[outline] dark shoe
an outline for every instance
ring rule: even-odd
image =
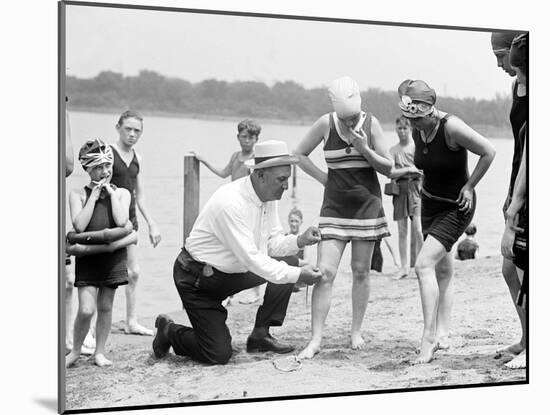
[[[262,338],[257,339],[249,337],[247,341],[247,353],[266,352],[271,351],[278,354],[290,353],[296,349],[292,346],[281,343],[270,335]]]
[[[167,325],[174,322],[171,318],[163,314],[157,316],[155,323],[155,326],[157,329],[152,345],[153,350],[154,354],[157,358],[161,358],[165,356],[168,352],[171,346],[170,342],[167,338],[165,334],[165,329]]]

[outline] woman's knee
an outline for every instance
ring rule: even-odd
[[[321,281],[325,283],[329,283],[331,284],[333,283],[337,273],[337,269],[336,268],[324,266],[321,264],[319,268],[323,276]]]
[[[370,264],[368,264],[364,262],[352,262],[351,265],[352,274],[355,281],[356,280],[363,281],[368,279],[370,274]]]
[[[416,260],[414,268],[417,275],[420,278],[425,275],[429,272],[434,270],[435,266],[435,264],[430,259],[425,257],[421,255],[419,255]]]

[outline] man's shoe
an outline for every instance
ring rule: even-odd
[[[281,343],[270,335],[268,335],[265,337],[257,339],[249,337],[247,341],[247,353],[266,352],[270,351],[281,354],[289,353],[295,350],[294,346],[283,344]]]
[[[157,358],[161,358],[165,356],[168,352],[171,346],[170,342],[167,338],[164,332],[167,325],[174,322],[171,318],[164,314],[161,314],[156,317],[155,326],[157,329],[152,345],[153,350],[154,354]]]

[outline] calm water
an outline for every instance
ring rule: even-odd
[[[236,122],[223,120],[204,120],[147,116],[144,121],[144,132],[136,148],[143,160],[141,174],[149,210],[161,229],[163,239],[160,246],[153,250],[148,241],[147,226],[140,216],[140,261],[143,277],[139,293],[141,315],[149,311],[172,311],[182,307],[172,285],[171,274],[172,263],[182,243],[183,231],[183,156],[191,150],[199,152],[215,165],[224,167],[232,152],[239,150],[236,134]],[[509,139],[490,138],[497,151],[497,156],[490,169],[477,188],[478,204],[474,220],[478,229],[477,237],[482,256],[498,255],[503,222],[501,207],[506,193],[514,144]],[[108,142],[115,142],[118,136],[115,127],[119,114],[102,114],[79,112],[70,112],[73,145],[76,153],[85,140],[98,137]],[[323,191],[321,185],[298,169],[297,192],[297,204],[304,214],[304,226],[317,224]],[[261,140],[278,139],[287,142],[290,149],[294,148],[310,126],[303,126],[263,123],[259,120],[262,126]],[[219,178],[201,164],[200,177],[201,190],[200,201],[201,207],[217,187],[229,180]],[[67,191],[87,183],[88,177],[77,162],[74,173],[67,179]],[[384,205],[392,234],[390,241],[397,253],[397,228],[392,219],[391,197],[384,196]],[[281,224],[286,227],[286,216],[292,205],[289,188],[280,203]],[[317,148],[311,156],[316,163],[326,170],[321,150]],[[123,302],[117,301],[114,317],[115,321],[123,317]],[[389,146],[397,142],[395,131],[385,131]],[[347,249],[340,268],[349,270],[349,253]],[[470,154],[469,166],[471,172],[478,157]],[[387,251],[383,250],[386,264],[392,265]],[[382,185],[389,180],[385,177],[378,176]],[[164,303],[162,310],[157,309],[159,300]],[[164,289],[159,290],[159,283]]]

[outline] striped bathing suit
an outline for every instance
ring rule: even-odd
[[[367,161],[340,133],[335,112],[329,115],[330,127],[328,137],[325,137],[324,154],[328,169],[328,180],[325,187],[323,202],[320,215],[319,227],[322,235],[322,239],[336,239],[345,241],[354,240],[370,240],[375,241],[390,235],[382,204],[380,187],[375,169],[370,166]],[[368,113],[363,129],[367,135],[369,145],[372,149],[370,129],[372,114]]]

